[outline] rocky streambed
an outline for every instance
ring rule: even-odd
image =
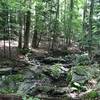
[[[96,74],[97,75],[99,74],[99,70],[97,69],[96,68],[94,74],[91,72],[89,71],[93,71],[89,68],[85,66],[80,66],[78,64],[76,68],[76,63],[73,61],[75,61],[75,57],[71,56],[67,56],[65,57],[48,57],[40,59],[30,59],[29,57],[25,57],[25,59],[12,63],[12,60],[10,63],[9,61],[2,65],[0,69],[0,93],[3,94],[13,94],[20,95],[22,96],[27,95],[40,98],[40,100],[81,100],[88,100],[86,99],[82,99],[85,98],[97,98],[97,93],[96,93],[94,88],[96,84],[97,80],[95,81],[94,75]],[[91,86],[91,88],[88,84],[94,77],[94,84],[90,84]],[[93,96],[91,97],[91,93]],[[91,73],[86,73],[89,72]],[[90,77],[91,75],[91,79]],[[91,100],[93,99],[89,99]],[[94,72],[94,69],[93,70]]]

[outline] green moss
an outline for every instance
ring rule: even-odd
[[[8,88],[4,88],[0,89],[0,93],[3,94],[16,93],[16,89],[14,89],[7,87]]]
[[[18,82],[22,82],[24,79],[22,74],[17,74],[15,75],[10,75],[4,77],[6,78],[2,79],[2,80],[6,85],[13,81],[17,83]]]
[[[98,93],[94,90],[91,91],[87,94],[85,98],[87,99],[91,99],[96,98],[98,97]]]
[[[35,97],[31,97],[27,96],[29,97],[25,96],[21,99],[24,100],[40,100],[40,99],[36,97],[34,98]]]

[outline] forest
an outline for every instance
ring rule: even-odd
[[[0,0],[0,100],[100,100],[100,41],[100,0]]]

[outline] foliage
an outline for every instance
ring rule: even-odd
[[[94,90],[90,91],[90,92],[86,94],[85,98],[88,99],[93,99],[98,97],[98,93]]]
[[[7,94],[16,93],[16,89],[11,88],[7,87],[9,88],[5,87],[7,88],[1,88],[0,91],[1,94]]]
[[[89,67],[91,66],[77,66],[73,68],[72,69],[72,82],[77,82],[83,84],[84,84],[89,80],[93,79],[94,78],[98,78],[100,72],[99,68],[94,65],[94,66]]]
[[[71,89],[74,91],[83,92],[87,90],[87,87],[86,86],[82,86],[84,85],[76,82],[75,82],[71,84]]]
[[[87,53],[85,54],[79,55],[81,54],[77,55],[76,56],[76,64],[79,65],[89,65],[91,63],[89,57]]]
[[[51,75],[57,78],[59,77],[61,73],[61,68],[60,70],[61,66],[60,64],[56,64],[52,66],[51,69]]]
[[[29,47],[30,48],[29,44],[36,44],[36,48],[40,46],[41,47],[46,47],[46,50],[51,50],[53,51],[55,49],[63,51],[64,50],[61,48],[65,48],[69,49],[69,47],[73,47],[71,50],[74,50],[74,46],[78,49],[79,46],[83,54],[82,55],[80,54],[76,55],[76,59],[75,64],[77,66],[73,66],[66,74],[66,79],[71,86],[72,90],[80,92],[80,91],[84,91],[87,89],[84,87],[88,81],[92,79],[96,79],[98,82],[100,79],[99,75],[100,73],[100,69],[99,67],[94,65],[90,66],[92,64],[92,60],[94,62],[100,63],[100,0],[0,0],[0,40],[4,40],[4,51],[4,55],[6,49],[5,45],[6,41],[5,40],[13,40],[18,42],[18,45],[21,44],[21,48],[18,48],[19,53],[23,54],[24,55],[30,51]],[[62,65],[58,64],[54,65],[50,66],[50,68],[46,69],[50,75],[56,79],[58,79],[62,73],[66,70],[62,71]],[[11,81],[20,82],[24,80],[22,75],[18,74],[16,75],[9,75],[3,78],[2,81],[8,86]],[[0,90],[1,93],[13,93],[17,90],[15,90],[11,88],[4,88]],[[96,91],[91,91],[88,95],[89,98],[93,98],[97,97],[97,95]],[[23,100],[39,100],[38,98],[28,97],[30,98],[24,97],[23,96]],[[9,54],[12,48],[13,50],[12,46],[10,49],[11,43],[10,45],[11,41],[7,41],[9,42]],[[40,79],[45,76],[41,75]],[[28,44],[26,48],[25,44]],[[99,82],[98,84],[98,89],[99,87]],[[34,46],[31,47],[35,48]]]
[[[3,80],[4,82],[9,83],[11,81],[17,81],[15,82],[23,81],[23,75],[19,74],[15,74],[17,75],[10,75],[6,77],[5,75],[5,78]]]
[[[30,52],[30,49],[22,48],[24,49],[17,49],[19,53],[23,54],[24,55]]]
[[[23,99],[24,100],[41,100],[38,98],[28,97],[24,96]]]

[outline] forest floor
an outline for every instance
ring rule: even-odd
[[[6,40],[5,43],[5,53],[4,50],[4,41],[0,41],[0,58],[7,57],[9,57],[9,41]],[[11,51],[11,57],[13,58],[18,57],[17,54],[19,53],[17,52],[18,42],[17,41],[11,40],[10,43],[11,41],[10,45]],[[31,47],[31,51],[34,52],[35,57],[36,56],[40,55],[38,56],[43,56],[49,53],[47,52],[49,51],[42,49],[32,49]]]
[[[6,94],[5,98],[8,98],[9,94],[12,96],[12,94],[19,95],[27,95],[37,97],[41,99],[35,99],[38,100],[99,100],[97,90],[100,92],[100,86],[99,88],[100,82],[100,76],[99,78],[100,72],[100,64],[95,63],[93,64],[90,63],[87,54],[77,54],[76,52],[73,54],[66,52],[55,51],[52,53],[47,51],[43,49],[31,49],[31,52],[25,55],[17,55],[17,51],[16,49],[18,45],[16,41],[12,41],[11,44],[12,58],[17,59],[15,60],[11,60],[7,59],[3,61],[3,59],[2,59],[4,55],[3,51],[4,47],[3,41],[0,41],[0,89],[0,93],[2,94]],[[10,42],[6,41],[6,57],[9,57],[9,43]],[[12,100],[10,99],[0,99],[1,100]],[[22,100],[20,99],[11,99],[14,100]],[[72,51],[75,49],[71,49]]]
[[[1,61],[6,58],[10,59],[8,58],[14,59],[18,59],[16,60],[20,59],[19,60],[24,58],[26,56],[19,54],[18,53],[17,49],[18,45],[18,42],[16,41],[11,41],[10,47],[11,45],[10,49],[11,47],[11,52],[9,52],[9,41],[6,41],[5,44],[5,52],[4,49],[4,41],[0,41],[0,61]],[[36,57],[40,56],[39,57],[43,56],[48,53],[46,50],[40,49],[31,49],[32,52],[34,52],[34,56]],[[11,53],[11,55],[8,54]]]

